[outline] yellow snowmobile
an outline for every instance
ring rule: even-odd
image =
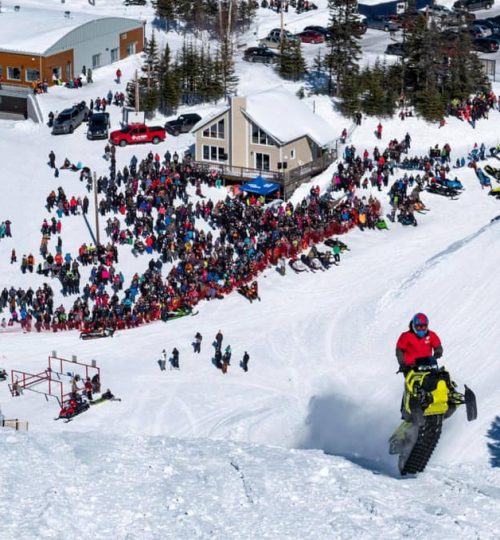
[[[399,454],[399,468],[401,475],[423,472],[438,442],[441,432],[443,420],[451,416],[459,405],[466,404],[467,419],[471,421],[477,419],[477,408],[475,394],[466,386],[463,394],[457,391],[457,385],[451,379],[449,374],[444,367],[438,367],[436,360],[432,357],[418,359],[415,365],[406,375],[402,406],[402,413],[403,421],[393,434],[389,440],[389,454]]]

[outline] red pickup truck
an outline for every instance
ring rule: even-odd
[[[166,139],[166,132],[163,127],[155,126],[146,126],[145,124],[137,123],[129,124],[120,130],[111,132],[110,137],[110,143],[124,147],[128,144],[134,144],[152,142],[154,145]]]

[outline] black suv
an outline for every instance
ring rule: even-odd
[[[490,9],[494,4],[494,0],[457,0],[453,5],[453,10],[465,10],[472,11],[486,9]]]
[[[95,113],[89,117],[87,133],[87,139],[91,140],[100,139],[108,139],[108,129],[110,126],[109,113]]]
[[[269,49],[269,48],[260,46],[262,47],[252,47],[245,50],[243,58],[246,61],[251,62],[255,62],[267,64],[276,62],[279,57],[278,53]]]
[[[70,108],[63,110],[57,117],[54,122],[52,130],[52,135],[72,133],[82,122],[86,122],[89,114],[89,110],[84,100]]]
[[[194,113],[180,115],[176,120],[170,121],[165,124],[165,129],[170,135],[177,136],[181,133],[186,133],[190,131],[192,127],[202,119],[198,114]]]
[[[124,0],[124,2],[123,2],[125,6],[144,6],[147,4],[147,0]]]

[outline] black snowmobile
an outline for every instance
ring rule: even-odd
[[[417,359],[417,365],[406,374],[402,406],[402,413],[403,421],[393,434],[389,440],[389,454],[399,454],[399,470],[401,475],[412,474],[423,472],[438,442],[441,432],[443,420],[450,417],[455,411],[458,406],[465,404],[468,422],[477,419],[477,410],[475,394],[466,386],[463,394],[457,391],[457,385],[451,380],[450,375],[444,367],[438,367],[436,360],[432,357]]]

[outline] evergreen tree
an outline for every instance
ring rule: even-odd
[[[361,49],[358,41],[359,35],[357,30],[358,16],[357,0],[328,0],[330,16],[330,29],[331,37],[329,53],[325,56],[325,67],[328,71],[330,79],[330,94],[334,94],[334,90],[342,94],[342,87],[348,77],[359,72],[358,61],[361,53]]]
[[[174,22],[176,18],[176,0],[156,0],[156,13],[159,18],[166,20],[166,27],[167,33],[170,29],[170,27]]]
[[[301,79],[304,75],[306,71],[306,65],[302,53],[300,40],[288,40],[285,34],[281,42],[280,54],[280,58],[278,66],[278,71],[281,76],[286,79],[295,81]]]
[[[221,41],[219,50],[220,66],[219,64],[221,77],[220,86],[222,86],[224,96],[236,93],[239,79],[235,72],[233,56],[233,45],[230,37],[226,34]]]

